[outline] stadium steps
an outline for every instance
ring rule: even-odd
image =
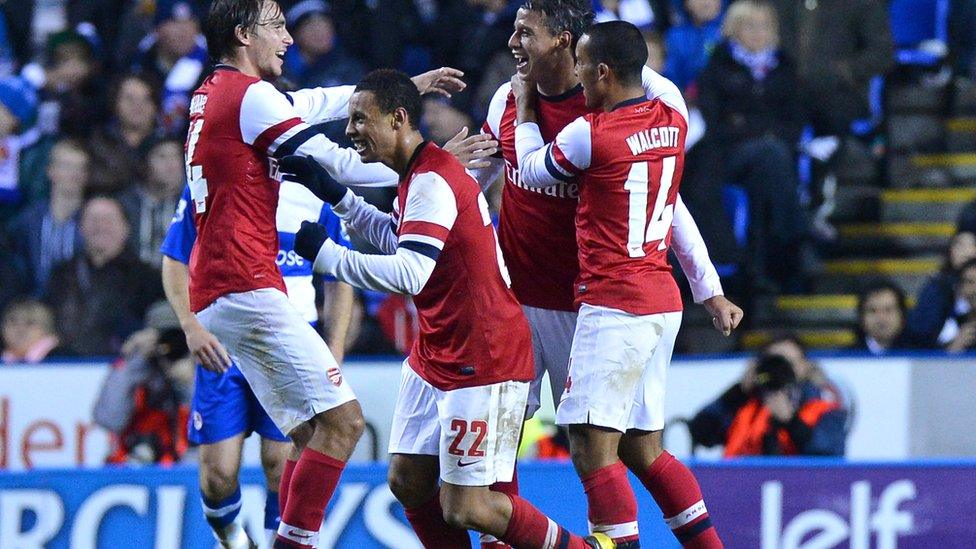
[[[976,200],[976,188],[951,188],[949,189],[899,189],[885,190],[880,194],[881,212],[881,219],[886,222],[930,222],[955,223],[962,209],[969,203]]]
[[[807,328],[789,330],[797,336],[808,349],[840,349],[852,346],[856,340],[856,335],[853,329],[845,328],[829,329]],[[744,350],[757,350],[770,341],[781,330],[773,329],[756,329],[747,331],[743,334],[741,343]]]
[[[852,294],[820,294],[816,295],[784,295],[776,297],[773,310],[775,325],[850,325],[856,322],[856,312],[857,296]]]
[[[848,256],[853,255],[876,256],[882,255],[899,256],[923,253],[939,253],[944,250],[955,230],[955,223],[939,222],[888,222],[886,223],[850,223],[837,226],[839,238],[835,247],[838,254]]]
[[[860,258],[838,259],[824,261],[820,272],[814,275],[814,293],[857,293],[871,280],[883,277],[890,279],[900,286],[909,295],[915,295],[928,278],[938,271],[942,262],[942,255],[925,256],[905,258]]]
[[[946,120],[945,124],[946,132],[946,147],[949,152],[970,152],[976,150],[976,117],[957,117]]]

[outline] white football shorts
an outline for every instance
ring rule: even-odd
[[[283,292],[272,288],[224,295],[196,315],[202,324],[223,344],[245,377],[258,400],[281,431],[287,434],[316,415],[356,399],[327,345],[291,303]]]
[[[437,455],[440,461],[440,479],[451,484],[469,486],[487,486],[497,482],[512,481],[525,409],[529,383],[512,381],[445,391],[437,389],[424,380],[404,361],[402,368],[400,386],[392,424],[389,447],[390,454]]]
[[[535,377],[530,385],[526,417],[530,418],[540,409],[543,376],[547,371],[549,375],[550,388],[554,404],[558,405],[568,376],[570,354],[577,318],[577,312],[544,309],[526,306],[521,306],[530,326],[535,368]]]
[[[667,368],[670,362],[682,315],[681,311],[648,315],[633,315],[620,310],[584,304],[580,308],[572,347],[568,381],[557,409],[556,423],[560,425],[587,424],[610,428],[623,432],[629,429],[652,431],[664,429],[664,396]]]

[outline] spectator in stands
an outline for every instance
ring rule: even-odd
[[[45,177],[50,183],[50,197],[45,200],[38,200],[28,205],[20,215],[11,222],[8,236],[11,249],[22,265],[30,294],[38,298],[46,293],[52,270],[54,266],[73,257],[80,244],[79,219],[89,174],[90,158],[85,148],[76,139],[68,138],[59,141],[52,147]]]
[[[120,201],[126,209],[127,217],[132,226],[131,240],[139,259],[159,269],[162,259],[160,248],[168,229],[185,183],[185,167],[182,140],[174,137],[160,139],[153,143],[147,153],[145,176],[138,185],[123,192],[120,197]]]
[[[49,356],[56,356],[64,354],[64,350],[59,348],[59,339],[54,328],[53,314],[49,308],[41,302],[31,299],[26,299],[12,303],[4,311],[1,329],[3,342],[2,359],[3,364],[18,363],[39,363]]]
[[[472,119],[468,115],[452,106],[450,102],[440,98],[429,98],[424,100],[421,123],[429,139],[442,146],[459,132],[463,128],[469,128],[473,127]]]
[[[915,306],[908,316],[908,324],[909,338],[921,347],[932,349],[941,348],[947,340],[940,341],[940,334],[950,317],[966,313],[967,306],[965,302],[956,300],[956,285],[958,272],[964,264],[976,257],[976,233],[966,230],[959,230],[952,238],[946,251],[941,270],[927,281],[918,294]]]
[[[660,34],[653,30],[643,30],[642,34],[644,38],[648,53],[648,57],[645,65],[657,72],[661,74],[666,74],[666,64],[667,52],[665,44]]]
[[[80,356],[104,356],[118,353],[125,338],[141,327],[143,317],[149,305],[163,297],[160,273],[138,259],[126,248],[130,229],[118,200],[97,196],[86,203],[81,216],[81,230],[84,246],[73,258],[55,267],[52,274],[46,302],[54,309],[64,344]]]
[[[21,74],[39,93],[41,100],[38,119],[38,128],[44,135],[53,136],[69,135],[76,137],[88,136],[93,125],[102,122],[105,116],[105,106],[98,65],[93,46],[86,37],[73,30],[66,30],[49,35],[47,41],[46,61],[42,64],[35,62],[26,65]]]
[[[761,355],[777,355],[787,359],[793,367],[797,379],[801,382],[807,382],[816,387],[820,392],[819,397],[824,400],[837,403],[847,407],[847,400],[839,386],[830,379],[819,365],[809,359],[805,347],[796,335],[789,332],[775,335],[763,348]],[[756,383],[755,364],[754,361],[743,376],[742,383],[747,390],[751,390]]]
[[[162,84],[160,103],[161,129],[165,134],[181,136],[185,134],[190,96],[201,80],[208,58],[205,39],[200,31],[201,8],[195,1],[157,0],[154,17],[155,31],[140,44],[140,49],[132,68],[134,72],[144,73]]]
[[[124,464],[170,464],[179,461],[188,448],[186,428],[192,394],[195,368],[179,323],[168,304],[161,303],[154,306],[147,314],[146,324],[158,330],[160,336],[147,351],[118,359],[113,365],[104,382],[93,411],[95,423],[113,432],[113,450],[107,459],[107,463]]]
[[[772,6],[764,0],[739,0],[729,8],[722,30],[725,41],[718,46],[699,78],[698,101],[707,128],[704,137],[687,164],[683,194],[697,220],[712,216],[715,203],[721,204],[722,185],[733,184],[744,187],[749,197],[749,262],[747,270],[755,293],[803,292],[805,279],[802,252],[807,231],[804,213],[799,201],[798,180],[794,150],[804,124],[793,61],[778,48],[776,13]],[[704,233],[721,232],[718,228]]]
[[[890,280],[879,280],[868,285],[858,296],[858,341],[851,349],[856,350],[865,350],[873,355],[880,356],[892,351],[909,349],[913,347],[906,329],[907,308],[906,297],[902,289]]]
[[[844,136],[850,133],[851,124],[855,119],[867,118],[870,113],[868,97],[869,84],[872,77],[886,73],[893,64],[893,47],[886,2],[882,0],[773,0],[779,12],[781,46],[796,62],[804,94],[804,104],[809,110],[816,135]]]
[[[742,383],[734,385],[717,399],[696,414],[688,425],[695,445],[713,446],[723,444],[725,457],[764,455],[807,455],[840,456],[844,454],[846,439],[847,413],[835,402],[823,399],[817,387],[798,378],[790,361],[780,355],[767,353],[760,357],[755,367],[755,382],[747,388]]]
[[[33,140],[27,133],[33,125],[37,110],[38,98],[33,88],[23,79],[16,77],[0,78],[0,223],[5,222],[11,215],[15,208],[23,199],[24,193],[21,169],[21,150],[31,145]]]
[[[947,352],[954,353],[969,351],[976,348],[976,259],[970,259],[964,263],[957,272],[955,286],[955,303],[952,311],[939,333],[937,341]]]
[[[687,16],[684,23],[673,27],[666,33],[666,47],[668,54],[666,66],[667,70],[666,74],[683,92],[695,82],[699,74],[705,66],[714,48],[721,41],[722,9],[722,0],[684,0],[684,6]]]
[[[284,74],[297,88],[320,87],[355,84],[365,73],[365,69],[359,61],[347,55],[337,42],[335,25],[329,5],[321,0],[302,0],[288,10],[286,16],[295,44],[286,53],[284,61]]]
[[[10,250],[9,245],[5,238],[0,238],[0,310],[3,310],[13,301],[27,294],[26,285],[23,274],[23,270],[20,266],[20,259]]]
[[[140,168],[147,152],[157,135],[157,119],[159,100],[159,88],[147,75],[129,74],[118,79],[112,89],[111,98],[113,117],[108,124],[95,131],[89,143],[93,156],[90,192],[94,194],[111,194],[120,192],[136,184],[140,177]]]
[[[648,0],[601,0],[595,7],[595,22],[600,22],[620,20],[627,21],[640,28],[650,28],[656,21],[657,17],[654,8]]]

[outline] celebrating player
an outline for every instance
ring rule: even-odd
[[[280,487],[282,512],[275,547],[314,547],[326,507],[348,458],[363,431],[362,411],[327,346],[286,297],[284,281],[276,263],[279,246],[275,220],[278,200],[277,158],[298,152],[315,156],[332,176],[346,183],[381,183],[396,179],[396,174],[383,165],[364,165],[354,151],[338,147],[303,121],[342,118],[352,88],[312,89],[282,95],[267,81],[281,76],[283,54],[292,43],[280,6],[273,0],[216,0],[211,7],[206,32],[209,53],[220,63],[191,98],[187,155],[187,169],[197,240],[190,257],[189,299],[194,321],[185,326],[192,353],[203,366],[216,371],[227,370],[232,356],[260,402],[280,430],[292,439],[294,467],[284,469]],[[457,73],[442,69],[417,77],[413,83],[423,91],[457,89]]]
[[[420,95],[404,74],[382,69],[361,80],[350,102],[350,120],[346,131],[364,161],[380,161],[401,175],[392,219],[325,176],[312,159],[296,156],[282,160],[282,170],[314,191],[350,226],[387,255],[367,255],[342,248],[329,240],[321,226],[305,222],[296,238],[296,251],[314,261],[315,270],[362,288],[413,294],[421,331],[404,365],[391,434],[389,485],[406,510],[407,517],[425,547],[443,549],[471,547],[466,528],[488,533],[519,547],[613,547],[606,535],[583,539],[564,530],[523,499],[488,490],[492,482],[511,480],[529,384],[533,376],[529,328],[507,283],[508,276],[496,242],[485,198],[474,180],[451,154],[424,140],[417,128],[421,108]]]
[[[192,411],[188,428],[188,439],[199,446],[199,477],[204,513],[221,547],[246,548],[251,546],[240,517],[241,493],[238,480],[244,437],[255,431],[261,438],[261,458],[268,490],[263,524],[272,545],[278,525],[280,510],[278,489],[284,466],[291,475],[295,462],[286,460],[291,445],[267,415],[236,365],[223,374],[207,370],[198,364],[195,377]],[[277,221],[280,249],[277,258],[288,292],[289,299],[305,320],[314,326],[317,321],[311,263],[304,260],[293,251],[294,237],[302,220],[318,221],[326,226],[332,239],[347,246],[340,221],[330,209],[301,185],[284,181],[280,188]],[[192,218],[185,210],[192,199],[186,186],[162,247],[163,261],[163,284],[168,299],[183,324],[188,326],[193,324],[188,291],[189,270],[188,265],[196,233]],[[330,347],[339,363],[348,326],[353,295],[351,286],[338,282],[334,289],[329,325]]]
[[[557,423],[568,426],[573,462],[586,488],[590,519],[595,531],[606,531],[623,547],[637,547],[637,510],[624,465],[638,476],[657,501],[674,533],[685,547],[721,547],[721,543],[709,519],[697,482],[689,470],[661,447],[661,432],[664,420],[663,397],[666,370],[680,323],[682,303],[666,257],[676,213],[687,129],[687,110],[679,93],[665,93],[648,100],[640,77],[647,53],[640,32],[628,22],[611,22],[593,25],[576,44],[576,67],[588,108],[601,110],[577,119],[556,134],[553,143],[545,147],[536,116],[536,85],[517,74],[512,81],[517,108],[516,150],[522,183],[528,187],[550,186],[576,178],[581,196],[576,217],[576,231],[581,269],[574,286],[579,311],[570,356],[569,376],[557,410]],[[728,329],[734,328],[739,318],[732,314]]]

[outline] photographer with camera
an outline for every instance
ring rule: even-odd
[[[753,382],[747,388],[743,382],[735,384],[713,402],[698,412],[688,425],[695,444],[705,446],[725,445],[724,457],[764,455],[825,455],[840,456],[844,454],[846,434],[847,413],[837,402],[824,398],[820,389],[813,383],[798,379],[792,363],[782,355],[766,353],[759,357],[754,370]]]

